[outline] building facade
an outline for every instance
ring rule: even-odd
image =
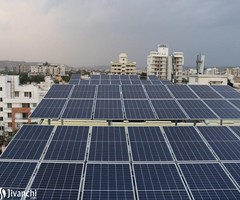
[[[119,56],[119,60],[115,62],[111,61],[111,74],[124,75],[129,75],[136,74],[136,62],[132,62],[128,61],[128,55],[125,53],[121,53]]]
[[[167,45],[158,45],[158,47],[157,51],[151,51],[147,58],[147,74],[150,75],[155,75],[161,79],[164,80],[169,80],[178,83],[182,83],[182,74],[184,62],[184,57],[183,52],[174,52],[173,54],[169,55],[169,49]]]
[[[64,76],[66,75],[65,70],[66,72],[66,69],[64,65],[53,64],[49,64],[43,63],[45,64],[39,64],[36,66],[31,66],[31,71],[29,75],[32,76],[36,75],[53,76]]]
[[[23,123],[29,123],[30,121],[28,117],[32,111],[44,96],[50,87],[41,88],[36,84],[20,85],[19,76],[13,75],[15,76],[5,75],[0,75],[0,135],[4,134],[2,132],[9,133],[13,132],[20,127]]]

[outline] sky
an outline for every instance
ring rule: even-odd
[[[117,61],[118,57],[121,52],[126,52],[130,61],[136,61],[138,68],[143,68],[147,66],[147,56],[149,52],[157,50],[158,44],[167,44],[169,48],[169,52],[180,51],[184,52],[185,66],[195,66],[197,54],[201,53],[206,56],[205,66],[240,66],[240,29],[239,16],[240,0],[37,0],[0,0],[0,60],[5,60],[35,62],[43,62],[60,63],[75,67],[82,67],[103,65],[110,66],[110,61]]]

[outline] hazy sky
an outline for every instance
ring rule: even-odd
[[[128,53],[129,60],[136,61],[138,67],[146,67],[147,57],[150,51],[156,50],[158,44],[168,44],[170,52],[177,51],[183,51],[185,58],[185,65],[195,66],[196,56],[199,53],[206,54],[206,66],[233,65],[240,65],[240,17],[239,12],[240,4],[240,0],[0,0],[0,60],[46,61],[65,64],[75,66],[83,66],[110,65],[110,61],[118,60],[119,53],[124,52]]]

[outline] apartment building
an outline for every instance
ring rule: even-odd
[[[22,124],[31,122],[28,117],[32,111],[44,96],[50,87],[51,86],[47,87],[41,88],[36,84],[20,85],[19,76],[14,75],[0,75],[0,136],[4,133],[2,132],[9,133],[13,132],[21,126]],[[51,82],[48,83],[51,84]]]
[[[111,74],[128,75],[136,74],[136,62],[132,62],[128,61],[128,55],[125,53],[121,53],[119,56],[119,60],[115,62],[111,61]]]
[[[151,51],[147,58],[147,74],[150,75],[155,75],[161,79],[164,80],[169,80],[177,83],[181,83],[182,81],[182,75],[184,60],[183,52],[174,52],[174,53],[170,55],[169,53],[169,49],[167,45],[158,45],[158,47],[157,51]]]
[[[61,75],[59,76],[64,76],[66,75],[65,70],[66,72],[66,69],[64,65],[53,64],[43,63],[44,64],[39,64],[36,66],[31,66],[31,72],[28,74],[31,76],[37,75],[52,76],[56,76]]]

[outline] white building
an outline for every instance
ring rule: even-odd
[[[205,59],[205,55],[200,54],[198,55],[197,56],[196,66],[197,74],[204,74]]]
[[[189,80],[188,84],[194,84],[211,85],[227,85],[228,83],[228,79],[227,75],[218,75],[202,74],[196,74],[198,75],[193,75],[189,76]]]
[[[61,75],[59,76],[64,76],[66,75],[65,70],[66,72],[66,69],[64,65],[52,64],[39,64],[36,66],[31,66],[31,71],[29,75],[37,75],[52,76],[56,76]]]
[[[13,75],[15,76],[5,75],[0,75],[0,134],[2,134],[4,129],[5,132],[12,132],[16,129],[20,127],[23,123],[27,123],[31,121],[27,118],[31,112],[36,106],[44,96],[50,87],[45,85],[43,89],[42,89],[36,84],[20,85],[19,76]],[[48,84],[52,84],[50,80]]]
[[[136,62],[132,62],[128,61],[128,55],[125,53],[121,53],[119,56],[119,60],[115,62],[111,61],[111,74],[129,75],[136,74]]]
[[[151,51],[147,58],[147,74],[150,75],[155,75],[161,79],[164,80],[169,80],[177,83],[181,83],[182,81],[182,74],[184,61],[184,57],[182,52],[175,52],[171,55],[169,55],[169,49],[167,45],[158,45],[158,47],[157,51]]]

